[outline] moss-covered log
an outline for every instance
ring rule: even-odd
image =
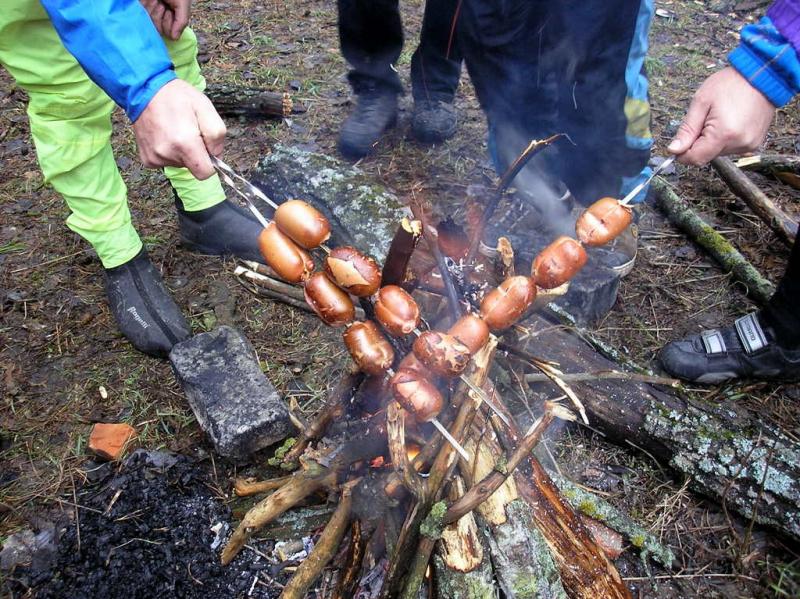
[[[662,463],[668,464],[681,475],[689,478],[693,489],[727,505],[746,519],[754,518],[757,522],[774,528],[796,539],[800,539],[800,446],[774,427],[732,403],[710,404],[669,392],[650,384],[629,380],[602,379],[570,383],[586,408],[591,425],[606,434],[609,439],[624,445],[642,448]],[[535,315],[528,323],[531,329],[542,331],[533,338],[519,341],[517,347],[534,355],[546,348],[549,359],[558,359],[561,370],[568,373],[617,368],[618,364],[603,357],[578,335],[557,327],[541,315]],[[549,383],[532,383],[532,388],[550,393]]]
[[[532,521],[531,509],[525,501],[518,499],[508,504],[505,508],[508,518],[505,523],[493,526],[485,523],[492,561],[499,586],[507,597],[518,599],[565,599],[567,595],[561,583],[559,571],[554,561],[547,543]]]
[[[694,212],[687,202],[678,196],[661,177],[656,177],[651,185],[656,195],[658,206],[668,217],[671,222],[683,231],[694,241],[706,250],[722,267],[726,271],[731,273],[739,281],[745,285],[750,296],[762,303],[766,302],[774,292],[774,286],[759,273],[744,257],[737,249]]]

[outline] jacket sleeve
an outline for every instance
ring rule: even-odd
[[[155,94],[163,85],[176,78],[166,47],[147,13],[138,0],[40,0],[66,48],[78,61],[91,79],[109,95],[126,113],[132,122],[136,120]]]
[[[756,24],[748,25],[742,29],[740,45],[729,55],[730,64],[736,69],[757,89],[762,93],[777,107],[783,106],[800,92],[800,62],[798,50],[800,46],[800,0],[779,0],[770,7],[768,14],[776,17],[777,23],[769,16],[763,18]]]

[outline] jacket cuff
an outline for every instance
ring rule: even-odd
[[[158,74],[153,77],[143,86],[138,89],[133,96],[128,99],[126,112],[131,122],[135,122],[158,91],[166,84],[177,78],[175,72],[170,69]]]
[[[790,101],[794,94],[793,90],[787,86],[781,77],[771,69],[769,65],[762,61],[745,46],[741,45],[729,54],[728,59],[732,66],[773,104],[777,107],[782,107]]]

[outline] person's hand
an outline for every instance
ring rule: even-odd
[[[776,107],[731,66],[707,78],[695,94],[685,117],[676,135],[667,148],[670,153],[678,155],[679,162],[688,164],[703,165],[719,155],[742,153],[755,150],[764,140],[775,113]]]
[[[215,172],[208,155],[220,155],[223,149],[226,126],[207,97],[185,81],[175,79],[164,85],[153,97],[133,125],[140,157],[145,166],[152,168],[167,166],[182,166],[188,168],[197,179],[206,179]]]
[[[149,14],[156,28],[161,35],[173,40],[178,40],[183,31],[188,24],[190,11],[191,0],[139,0]]]

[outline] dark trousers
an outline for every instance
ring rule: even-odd
[[[627,91],[625,74],[640,8],[641,0],[607,0],[603,2],[580,0],[463,0],[459,22],[459,41],[467,68],[487,117],[496,152],[494,158],[501,172],[530,141],[561,132],[567,133],[573,142],[562,141],[545,152],[540,171],[563,181],[581,203],[588,204],[604,196],[616,197],[620,191],[623,176],[636,177],[647,164],[650,150],[632,150],[626,142],[627,119],[624,110]]]
[[[777,338],[777,342],[783,347],[793,349],[800,348],[800,311],[797,306],[800,299],[800,230],[796,236],[785,274],[779,283],[775,293],[761,312],[760,319],[764,325],[772,328]]]
[[[338,21],[341,52],[352,68],[348,77],[355,94],[373,91],[402,93],[403,89],[399,77],[392,67],[400,56],[403,42],[403,30],[397,0],[338,0]],[[458,0],[429,0],[426,4],[419,44],[412,58],[411,70],[412,92],[415,100],[435,100],[452,101],[459,81],[462,60],[453,28]]]

